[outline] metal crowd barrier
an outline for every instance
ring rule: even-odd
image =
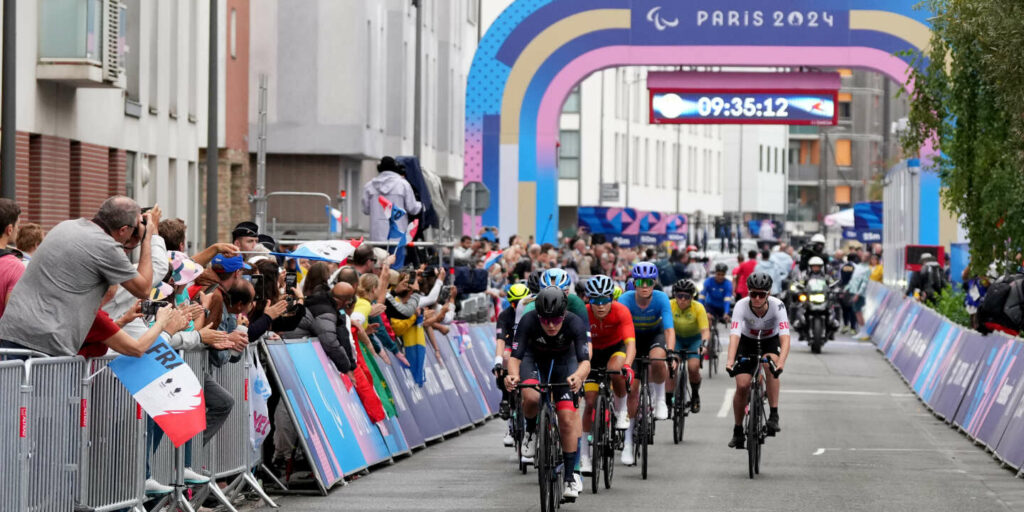
[[[107,364],[117,356],[105,356],[100,358],[90,359],[86,364],[88,376],[82,382],[82,425],[83,433],[81,486],[78,498],[79,505],[99,512],[143,506],[144,498],[146,430],[146,420],[141,408],[127,390],[110,371],[106,371]]]
[[[485,323],[489,321],[494,309],[494,307],[490,297],[484,293],[480,293],[470,295],[466,298],[460,301],[460,306],[457,320],[468,323]]]
[[[8,469],[6,478],[0,479],[0,510],[18,510],[20,505],[20,480],[9,473],[10,469],[19,467],[20,398],[20,389],[23,379],[24,363],[18,359],[13,361],[0,361],[0,426],[0,468]]]

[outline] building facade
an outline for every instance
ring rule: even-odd
[[[791,126],[789,132],[788,162],[790,167],[788,194],[787,231],[797,234],[820,232],[824,216],[852,206],[856,202],[882,200],[881,177],[885,170],[896,164],[902,158],[898,134],[901,119],[905,119],[909,109],[905,98],[896,96],[901,87],[882,74],[868,71],[840,69],[841,87],[838,100],[839,121],[837,126],[822,127],[806,126]]]
[[[689,214],[692,228],[722,215],[725,184],[723,178],[724,161],[723,127],[714,125],[653,125],[649,123],[649,99],[646,81],[647,68],[622,67],[594,73],[582,82],[565,101],[561,118],[558,154],[560,229],[563,233],[575,233],[578,206],[628,207],[649,211]]]
[[[783,224],[786,212],[787,158],[788,131],[786,126],[760,125],[730,125],[723,128],[725,147],[729,148],[724,157],[723,179],[725,184],[723,197],[726,223],[733,228],[724,233],[735,233],[738,226],[743,226],[743,237],[749,237],[749,221],[773,220]]]
[[[345,237],[365,234],[369,224],[360,211],[359,196],[363,185],[377,175],[376,164],[385,155],[420,155],[421,166],[440,176],[449,201],[457,199],[462,180],[465,82],[478,37],[479,5],[477,0],[420,1],[422,24],[417,32],[417,9],[408,0],[306,1],[298,9],[290,2],[275,0],[254,0],[250,2],[252,20],[249,119],[249,150],[255,162],[258,110],[256,99],[259,76],[265,73],[268,82],[266,192],[320,192],[337,199],[343,189],[348,198],[339,205],[345,217]],[[327,228],[324,200],[307,197],[272,197],[268,202],[267,219],[278,233],[290,228],[309,236],[323,236]],[[417,33],[420,38],[420,99],[417,103]],[[451,221],[443,222],[452,232],[457,228]],[[417,141],[416,108],[420,122]]]

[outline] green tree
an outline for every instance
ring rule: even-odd
[[[931,166],[941,178],[944,186],[942,197],[944,205],[959,218],[969,232],[972,270],[981,271],[992,262],[1014,259],[1024,239],[1024,109],[1024,16],[1024,3],[1017,0],[926,0],[921,6],[936,14],[932,19],[933,33],[928,55],[914,55],[907,89],[913,86],[910,99],[909,129],[902,142],[908,152],[915,153],[928,144],[942,152]]]

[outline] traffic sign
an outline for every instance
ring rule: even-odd
[[[488,188],[482,183],[478,182],[470,182],[465,184],[461,192],[460,199],[460,203],[464,213],[474,216],[480,215],[489,208],[490,192]]]

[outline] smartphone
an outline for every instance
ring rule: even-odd
[[[141,311],[142,315],[147,316],[152,316],[156,315],[157,311],[162,308],[169,305],[169,301],[158,301],[144,300],[141,304]]]
[[[291,290],[295,288],[297,284],[297,271],[287,271],[285,275],[285,289],[286,293],[292,293]]]

